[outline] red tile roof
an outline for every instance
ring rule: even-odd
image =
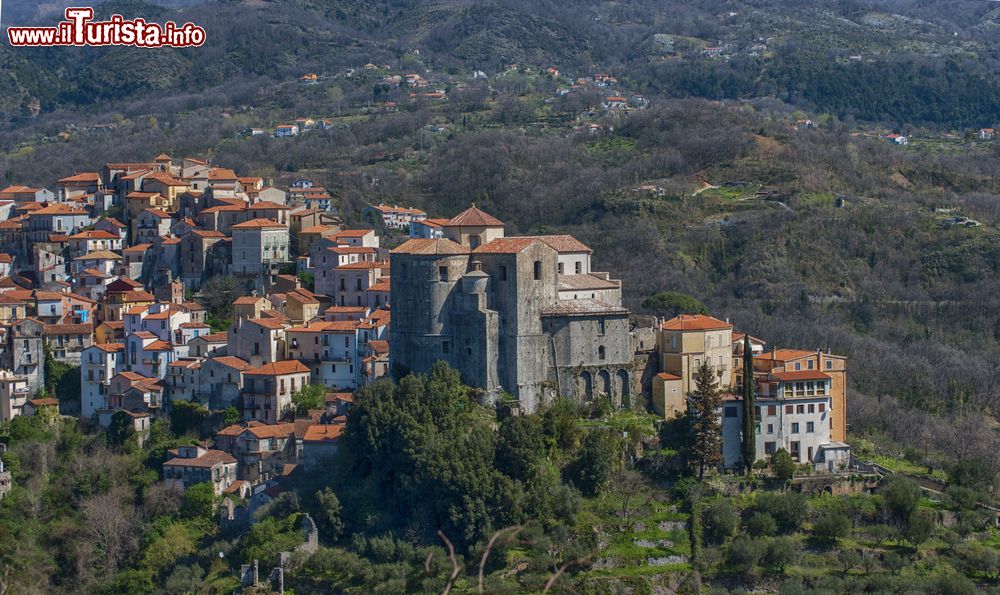
[[[246,375],[262,375],[269,376],[286,375],[300,373],[309,373],[310,369],[299,361],[294,359],[270,363],[247,371]]]
[[[411,239],[391,251],[391,254],[437,255],[458,255],[470,253],[469,249],[462,245],[447,239]]]
[[[446,223],[446,226],[453,227],[463,226],[468,227],[487,227],[504,226],[503,222],[478,208],[473,204],[470,208],[455,216]]]
[[[801,371],[772,372],[770,377],[783,382],[813,380],[831,380],[830,376],[818,370],[805,370]]]
[[[682,314],[663,323],[661,327],[664,330],[675,330],[679,331],[700,330],[717,330],[732,329],[732,324],[717,319],[710,316],[695,314]]]

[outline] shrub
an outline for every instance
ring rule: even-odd
[[[783,493],[763,493],[758,496],[754,507],[756,511],[768,514],[774,518],[780,531],[784,533],[792,533],[800,527],[810,513],[807,500],[803,494],[794,492],[785,492]]]
[[[767,544],[764,556],[764,562],[766,566],[781,573],[784,573],[786,566],[795,562],[799,554],[799,547],[797,542],[793,538],[787,537],[778,537],[770,540]]]
[[[776,477],[784,481],[791,479],[793,477],[795,469],[795,464],[790,454],[784,449],[778,449],[772,457],[771,463],[772,469]]]

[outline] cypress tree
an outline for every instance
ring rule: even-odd
[[[722,395],[712,369],[706,362],[702,362],[695,375],[696,389],[689,396],[691,403],[689,410],[692,438],[688,453],[689,461],[693,469],[697,470],[699,480],[703,478],[705,470],[715,468],[722,464],[721,423],[720,413],[723,403]]]
[[[753,357],[749,335],[745,335],[743,345],[743,419],[742,446],[745,471],[749,476],[756,458],[756,439],[755,432],[756,428],[755,411],[755,386],[753,372]]]

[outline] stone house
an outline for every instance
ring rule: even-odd
[[[199,483],[210,483],[213,487],[213,493],[218,497],[237,480],[237,460],[228,453],[220,450],[209,450],[199,446],[181,446],[167,452],[172,457],[163,464],[163,471],[164,481],[176,485],[183,489]]]
[[[293,411],[292,394],[309,384],[311,372],[309,368],[297,360],[285,360],[267,364],[248,370],[244,373],[243,408],[243,419],[262,421],[266,423],[274,423],[284,418]]]

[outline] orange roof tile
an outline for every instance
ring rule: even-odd
[[[661,327],[664,330],[688,331],[691,330],[716,330],[731,329],[733,325],[710,316],[695,314],[682,314],[664,322]]]
[[[258,375],[273,376],[286,375],[300,373],[309,373],[310,369],[297,360],[285,360],[271,363],[246,371],[246,375]]]
[[[231,226],[233,230],[253,229],[257,228],[262,229],[282,229],[286,228],[286,225],[277,222],[269,219],[258,218]]]
[[[470,254],[469,249],[462,245],[447,239],[411,239],[391,251],[391,254],[435,255],[453,255]]]
[[[446,226],[453,227],[458,227],[462,226],[469,227],[491,227],[504,226],[503,222],[478,208],[473,204],[470,208],[455,216],[446,223]]]
[[[311,426],[307,429],[303,438],[303,442],[310,443],[336,442],[342,435],[344,431],[344,426],[339,424],[335,425],[331,424],[317,424]]]

